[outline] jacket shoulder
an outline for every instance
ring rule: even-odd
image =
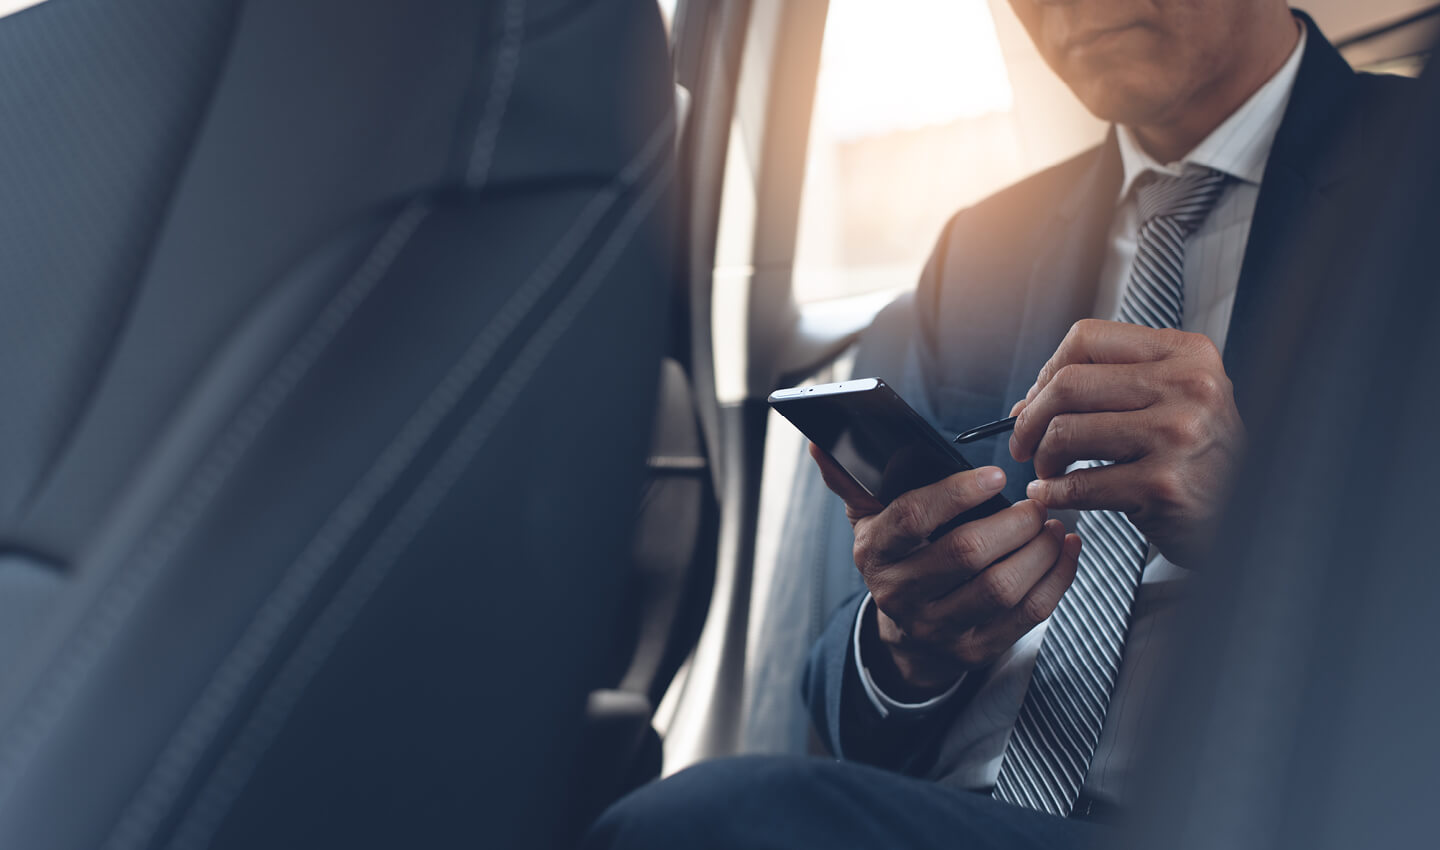
[[[952,254],[963,254],[971,267],[984,264],[987,260],[1002,263],[1026,254],[1058,205],[1066,201],[1106,153],[1107,140],[1055,165],[1048,167],[956,212],[943,227],[933,250],[920,288],[922,302],[938,297],[937,293],[925,293],[926,288],[938,289],[947,272]]]
[[[1386,73],[1356,72],[1356,82],[1368,93],[1402,97],[1407,96],[1414,97],[1418,95],[1419,89],[1419,80],[1415,78],[1396,74]]]
[[[1046,168],[1009,186],[954,214],[943,229],[940,241],[943,245],[971,231],[986,238],[997,238],[1006,244],[1032,227],[1041,225],[1058,204],[1072,193],[1075,187],[1093,168],[1097,159],[1103,155],[1106,143],[1101,143],[1059,163]]]
[[[1421,90],[1418,79],[1394,74],[1356,72],[1354,91],[1361,101],[1379,109],[1390,109],[1407,107],[1418,101]]]
[[[1416,109],[1420,107],[1422,89],[1417,79],[1391,74],[1357,73],[1350,94],[1347,120],[1350,132],[1357,135],[1362,156],[1378,156],[1376,152],[1388,150],[1394,139],[1406,135]]]

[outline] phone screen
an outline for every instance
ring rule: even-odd
[[[836,461],[857,482],[885,505],[904,492],[932,484],[953,474],[973,468],[954,447],[880,379],[872,378],[819,386],[778,391],[769,398],[772,406]],[[963,522],[989,514],[1009,505],[999,496],[956,519]]]

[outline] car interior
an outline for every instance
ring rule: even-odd
[[[801,699],[800,671],[830,612],[861,583],[826,566],[852,544],[842,507],[821,484],[799,435],[765,403],[775,388],[851,378],[855,340],[887,303],[908,297],[936,235],[955,211],[1098,142],[1106,131],[1045,67],[1005,0],[0,0],[0,849],[571,847],[600,812],[633,789],[708,759],[754,753],[823,754]],[[1374,607],[1375,647],[1305,646],[1307,695],[1361,688],[1376,700],[1265,713],[1212,696],[1223,677],[1265,675],[1267,659],[1196,656],[1170,722],[1192,729],[1251,724],[1255,747],[1225,757],[1273,777],[1284,793],[1247,797],[1245,784],[1204,783],[1223,744],[1196,733],[1158,769],[1153,846],[1272,848],[1281,822],[1306,821],[1306,847],[1384,846],[1417,834],[1433,766],[1435,695],[1399,689],[1384,673],[1426,664],[1434,573],[1393,577],[1376,598],[1425,600],[1404,623]],[[1248,474],[1234,508],[1237,524],[1265,500],[1347,479],[1344,500],[1294,511],[1368,512],[1397,531],[1377,554],[1359,539],[1302,553],[1331,567],[1296,604],[1292,624],[1346,592],[1344,559],[1424,559],[1427,502],[1386,497],[1424,473],[1434,397],[1410,394],[1397,373],[1369,384],[1361,364],[1434,361],[1433,345],[1405,351],[1378,329],[1434,316],[1433,297],[1406,311],[1435,271],[1433,242],[1418,238],[1385,255],[1394,289],[1370,314],[1335,307],[1322,336],[1294,341],[1289,367],[1324,360],[1347,332],[1364,357],[1342,366],[1355,416],[1277,392],[1273,432],[1306,433]],[[1440,31],[1440,4],[1417,0],[1317,0],[1303,5],[1357,69],[1420,76]],[[1399,209],[1389,234],[1434,217],[1436,121],[1418,118],[1404,160],[1414,179],[1386,181],[1362,201]],[[1381,469],[1329,457],[1363,437],[1361,410],[1402,409],[1386,435],[1425,461]],[[1344,811],[1322,805],[1336,791],[1303,758],[1272,755],[1332,741],[1368,789]],[[1413,716],[1424,737],[1363,754],[1348,730],[1386,722],[1384,707]],[[1205,628],[1257,629],[1220,596],[1207,600]],[[1232,569],[1257,581],[1275,572],[1236,541]],[[1340,652],[1386,655],[1384,669],[1326,664]],[[1382,249],[1357,235],[1354,262]],[[1313,269],[1339,291],[1343,268]]]

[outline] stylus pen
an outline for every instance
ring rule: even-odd
[[[1014,416],[986,424],[961,433],[953,439],[953,443],[960,444],[972,442],[997,434],[1012,430],[1018,417]]]

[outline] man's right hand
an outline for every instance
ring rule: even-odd
[[[965,672],[987,666],[1035,626],[1049,617],[1074,579],[1081,545],[1079,535],[1069,534],[1058,520],[1047,520],[1046,508],[1036,501],[1024,501],[988,517],[959,526],[934,541],[928,540],[937,528],[1002,491],[1006,478],[996,466],[958,473],[932,485],[905,493],[885,507],[862,489],[818,447],[809,447],[828,487],[843,499],[855,534],[854,560],[877,605],[876,629],[862,630],[876,636],[883,652],[866,653],[866,662],[877,685],[890,697],[907,702],[921,701],[945,691]]]

